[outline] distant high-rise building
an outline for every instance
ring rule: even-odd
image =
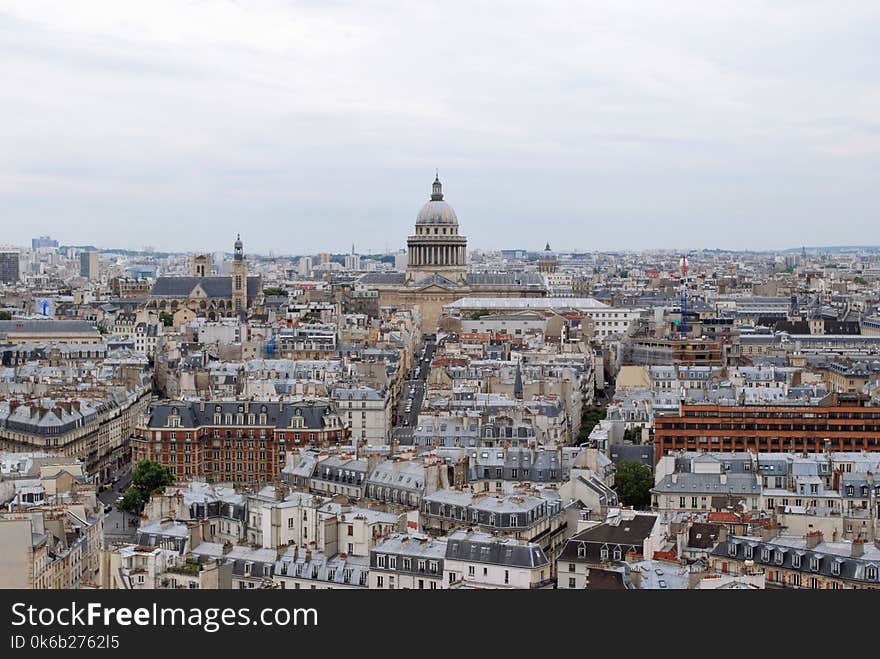
[[[359,271],[361,268],[361,261],[360,256],[354,254],[350,254],[345,256],[345,266],[346,270],[353,271]]]
[[[99,254],[95,251],[88,251],[80,253],[80,276],[81,276],[90,280],[96,280],[99,276]]]
[[[19,263],[20,255],[17,249],[0,249],[0,282],[7,283],[14,283],[19,281],[20,272],[19,271]]]
[[[37,237],[32,239],[32,249],[36,251],[41,248],[58,248],[59,245],[57,240],[51,239],[49,235]]]
[[[300,258],[298,266],[298,271],[300,276],[309,277],[312,275],[313,265],[313,258],[310,256],[304,256]]]
[[[319,254],[319,260],[320,264],[324,264],[329,263],[331,259],[331,255],[328,253],[323,252]]]

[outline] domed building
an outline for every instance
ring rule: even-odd
[[[541,274],[533,272],[467,272],[467,238],[459,233],[459,223],[455,211],[444,199],[441,182],[438,174],[433,182],[430,197],[417,214],[414,233],[407,238],[407,264],[405,273],[366,273],[357,282],[361,288],[379,291],[379,306],[412,306],[418,308],[423,333],[435,331],[444,305],[465,297],[544,297],[546,293],[545,279]]]
[[[538,271],[544,273],[551,274],[556,272],[558,267],[558,261],[554,252],[552,251],[548,241],[544,251],[539,258],[537,263]]]
[[[409,236],[407,241],[408,253],[406,278],[407,282],[416,282],[433,275],[437,275],[455,283],[462,284],[466,282],[467,272],[467,238],[459,234],[458,219],[452,207],[443,199],[442,186],[438,175],[433,182],[430,200],[422,207],[417,216],[414,235]]]

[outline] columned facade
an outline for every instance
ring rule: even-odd
[[[408,238],[408,254],[407,281],[417,282],[433,275],[438,275],[457,283],[465,282],[467,266],[466,237],[459,235],[458,221],[454,211],[443,199],[442,186],[439,178],[435,178],[430,199],[423,207],[417,217],[415,233]]]

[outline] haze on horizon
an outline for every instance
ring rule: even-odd
[[[447,200],[455,210],[471,248],[580,249],[716,248],[757,250],[812,245],[878,245],[878,176],[880,169],[880,75],[876,62],[880,4],[864,0],[637,3],[615,1],[403,2],[176,0],[124,3],[112,0],[69,0],[62,5],[44,0],[0,0],[0,111],[2,243],[29,244],[31,237],[47,233],[64,243],[140,249],[228,251],[238,231],[248,252],[264,253],[375,252],[403,247],[438,168]]]

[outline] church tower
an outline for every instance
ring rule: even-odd
[[[234,244],[234,252],[232,268],[232,295],[231,299],[233,310],[237,314],[247,311],[247,270],[246,261],[243,254],[243,246],[239,234]]]

